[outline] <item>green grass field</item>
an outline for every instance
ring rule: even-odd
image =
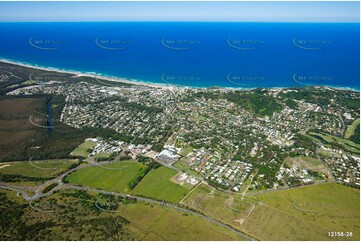
[[[351,137],[354,133],[356,128],[360,123],[360,118],[356,119],[351,125],[349,125],[345,133],[344,137],[347,139]]]
[[[183,199],[182,203],[197,210],[202,212],[207,215],[213,218],[228,224],[236,228],[241,229],[241,224],[240,222],[246,218],[252,209],[253,206],[257,204],[258,200],[246,197],[242,198],[241,196],[235,195],[230,194],[213,189],[207,185],[201,184],[189,193],[185,199]]]
[[[317,233],[325,239],[327,238],[327,231],[353,232],[352,240],[358,240],[360,236],[360,194],[359,190],[334,183],[321,184],[286,190],[266,193],[257,196],[264,205],[262,210],[275,209],[282,214],[286,214],[290,215],[290,226],[292,220],[291,218],[306,222],[313,225],[313,229],[309,229],[314,232],[298,236],[308,236],[303,239],[318,240]],[[256,218],[252,219],[246,223],[248,227],[253,233],[257,230],[255,220],[261,220],[265,222],[264,226],[273,229],[269,231],[269,235],[260,237],[264,239],[278,240],[276,237],[268,237],[274,235],[285,233],[285,228],[277,224],[273,224],[274,216],[267,217],[266,214],[276,213],[271,211],[267,212],[263,211]],[[306,227],[312,228],[312,226],[304,225]],[[276,231],[279,226],[281,230]],[[328,238],[331,240],[334,238]]]
[[[30,162],[16,162],[0,163],[0,173],[7,174],[16,174],[30,177],[45,178],[52,177],[62,171],[66,170],[69,166],[75,162],[74,160],[34,160]]]
[[[155,198],[160,200],[164,200],[172,202],[178,202],[188,191],[188,189],[178,184],[172,182],[169,180],[179,172],[165,167],[160,167],[150,171],[132,191],[132,194],[137,195],[141,195]]]
[[[107,158],[111,156],[111,153],[108,153],[102,152],[100,153],[99,153],[95,155],[94,154],[94,158]]]
[[[86,150],[94,148],[96,145],[96,143],[87,141],[86,141],[80,145],[69,154],[72,156],[78,157],[78,156],[82,157],[87,158],[90,153]]]
[[[242,230],[259,240],[292,240],[300,241],[315,240],[333,240],[327,236],[328,230],[317,225],[311,223],[307,221],[302,220],[296,217],[275,209],[271,207],[264,205],[260,205],[255,207],[255,208],[247,219],[243,222],[242,226]]]
[[[185,156],[194,149],[194,148],[187,143],[178,139],[176,140],[175,141],[175,146],[181,148],[182,148],[181,155],[184,156]]]
[[[196,172],[197,171],[191,169],[191,168],[187,163],[187,159],[188,161],[187,157],[184,157],[182,158],[174,164],[172,165],[180,169],[190,175],[192,175],[196,177],[200,175]]]
[[[345,149],[353,153],[359,154],[360,152],[360,144],[357,144],[353,142],[350,140],[342,138],[328,134],[321,134],[313,132],[309,132],[309,137],[313,138],[313,140],[320,142],[321,142],[321,140],[318,140],[318,138],[322,139],[322,141],[327,143],[331,144],[332,143],[336,143],[340,145]]]
[[[242,186],[241,187],[240,191],[239,191],[241,194],[248,191],[249,187],[250,186],[252,182],[254,177],[256,176],[258,172],[258,168],[257,168],[252,171],[252,172],[244,182]]]
[[[242,238],[236,236],[225,229],[214,225],[200,218],[182,213],[173,211],[169,211],[157,219],[150,229],[161,236],[167,240],[177,240],[184,241],[188,240],[193,237],[195,241],[196,240],[210,240],[214,241],[225,240],[242,240]],[[169,229],[170,224],[174,228]]]
[[[359,190],[350,188],[336,183],[321,184],[273,192],[268,192],[258,195],[242,196],[223,192],[211,189],[209,186],[202,184],[190,192],[182,202],[186,205],[204,213],[208,216],[228,224],[243,231],[255,238],[261,240],[346,240],[349,238],[332,238],[328,236],[328,231],[334,231],[353,232],[353,236],[350,240],[358,240],[359,236],[359,226],[360,222],[359,217],[360,207]]]
[[[207,118],[201,115],[197,115],[197,117],[193,119],[193,120],[197,123],[203,122],[207,120]]]
[[[187,214],[182,213],[175,210],[164,209],[158,206],[149,205],[145,205],[141,203],[131,204],[121,208],[120,215],[124,217],[137,227],[146,232],[146,236],[141,240],[146,240],[150,237],[160,240],[241,240],[242,238],[231,232],[221,227],[215,225],[200,218]]]
[[[184,156],[185,156],[193,150],[193,147],[188,145],[186,145],[185,147],[184,145],[182,152],[181,150],[181,155]]]
[[[135,177],[136,177],[141,168],[145,166],[140,163],[136,161],[120,161],[116,163],[109,165],[104,165],[104,167],[97,166],[93,167],[85,168],[75,172],[69,175],[66,179],[69,183],[74,184],[98,188],[108,191],[121,192],[119,193],[129,192],[128,183]]]

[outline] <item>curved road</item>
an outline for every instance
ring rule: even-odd
[[[89,162],[88,164],[82,165],[69,170],[59,176],[44,183],[38,186],[30,188],[36,189],[33,196],[29,196],[24,190],[28,190],[30,187],[22,186],[15,186],[11,184],[4,183],[0,183],[0,188],[14,191],[22,195],[25,200],[30,202],[40,198],[48,196],[52,194],[56,191],[63,189],[74,189],[88,191],[105,194],[117,196],[125,198],[132,198],[138,201],[146,202],[155,204],[166,207],[169,207],[179,211],[191,214],[201,218],[215,224],[235,233],[245,239],[253,241],[252,238],[239,231],[228,225],[208,217],[204,215],[194,211],[177,205],[169,202],[156,200],[154,199],[136,196],[114,192],[106,191],[89,187],[77,186],[72,185],[68,184],[64,184],[62,181],[66,176],[75,171],[85,168],[93,166],[99,166],[95,163]],[[57,186],[53,188],[53,189],[46,193],[42,193],[43,190],[52,183],[57,183]],[[107,162],[103,164],[110,164],[114,162]]]

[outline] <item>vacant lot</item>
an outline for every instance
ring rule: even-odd
[[[212,218],[219,220],[243,231],[255,238],[261,240],[347,240],[347,238],[332,238],[328,237],[328,231],[336,231],[353,232],[352,240],[358,240],[359,236],[359,191],[345,186],[333,183],[316,185],[273,192],[269,192],[255,196],[244,196],[244,197],[215,190],[204,184],[199,185],[197,188],[190,192],[182,202],[188,206],[200,211]]]
[[[147,205],[140,203],[135,204],[130,204],[119,209],[119,215],[123,216],[138,228],[145,232],[146,236],[141,240],[146,240],[149,238],[156,238],[159,240],[241,240],[242,238],[231,232],[221,227],[215,225],[205,220],[192,215],[183,213],[173,210],[165,209],[155,205]]]
[[[332,172],[329,167],[322,162],[316,159],[311,157],[300,156],[298,157],[287,157],[284,162],[284,163],[290,167],[294,165],[294,166],[305,169],[314,171],[319,172],[326,175],[330,178],[332,177]]]
[[[325,233],[324,228],[327,231],[353,232],[352,240],[358,240],[360,236],[359,232],[360,230],[360,194],[359,190],[334,183],[323,184],[315,185],[281,191],[265,193],[257,196],[261,202],[281,212],[287,213],[293,217],[312,224],[319,229],[319,234]],[[272,225],[271,220],[267,224],[267,218],[260,217],[258,218],[266,222],[268,227]],[[248,228],[251,228],[257,218],[249,221]],[[306,237],[311,240],[317,240],[317,237],[311,236]],[[272,239],[277,240],[277,238],[273,238],[261,237],[264,239]],[[275,224],[275,229],[280,226]],[[282,233],[279,230],[277,234]],[[317,232],[315,231],[315,236]]]
[[[178,184],[172,182],[169,180],[179,172],[165,167],[161,167],[150,171],[132,191],[132,194],[146,196],[155,198],[160,200],[164,200],[172,202],[178,202],[188,191],[188,189]]]
[[[76,161],[73,160],[31,160],[33,161],[22,162],[18,162],[0,163],[0,173],[7,174],[13,174],[25,176],[29,177],[46,178],[52,177],[61,172],[65,170],[72,164]]]
[[[258,201],[247,197],[242,197],[235,195],[230,194],[213,189],[207,185],[201,184],[189,194],[188,193],[187,197],[181,202],[216,219],[240,229],[242,224],[247,216],[249,215],[254,207]]]
[[[116,163],[109,165],[105,165],[102,167],[98,166],[86,168],[77,171],[69,175],[66,179],[69,183],[86,186],[103,189],[103,190],[110,191],[120,192],[121,193],[128,192],[128,185],[131,180],[136,177],[142,167],[146,167],[140,163],[136,161],[120,161]]]
[[[155,233],[157,233],[165,239],[170,240],[182,240],[180,241],[188,240],[196,235],[195,240],[201,240],[201,238],[208,240],[242,240],[237,236],[236,236],[225,229],[221,227],[215,226],[211,223],[200,218],[187,214],[174,211],[168,211],[158,219],[155,222],[150,229]],[[169,225],[173,225],[173,229],[169,229]],[[163,231],[160,233],[157,231]]]
[[[283,212],[273,208],[266,205],[258,205],[253,211],[250,215],[245,221],[242,226],[242,230],[252,235],[256,238],[260,240],[302,240],[300,241],[309,240],[330,240],[327,234],[328,230],[324,228],[309,222]]]

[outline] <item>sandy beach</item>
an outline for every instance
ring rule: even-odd
[[[29,68],[40,70],[49,71],[60,73],[70,74],[74,75],[78,77],[84,76],[85,77],[95,78],[101,82],[101,80],[113,82],[124,83],[136,85],[146,86],[156,88],[160,88],[165,90],[168,89],[172,90],[176,88],[183,88],[181,87],[172,86],[172,84],[168,83],[163,84],[151,83],[133,80],[125,79],[126,78],[110,77],[93,74],[75,71],[61,70],[56,68],[48,67],[44,67],[36,66],[19,62],[17,62],[1,58],[0,61],[1,62]]]

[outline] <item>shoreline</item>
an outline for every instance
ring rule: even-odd
[[[159,83],[149,82],[132,79],[128,79],[120,77],[110,76],[105,76],[101,74],[93,74],[85,72],[78,71],[72,70],[65,70],[53,67],[45,67],[31,64],[18,61],[11,60],[0,57],[0,62],[39,70],[48,71],[66,74],[71,74],[79,77],[83,76],[93,78],[97,80],[99,79],[111,82],[123,83],[128,84],[158,88],[165,90],[182,89],[211,89],[236,90],[250,90],[259,88],[273,90],[294,88],[307,87],[315,87],[328,88],[347,91],[360,92],[360,89],[357,89],[349,87],[328,86],[326,85],[303,86],[281,87],[253,87],[251,88],[233,87],[212,86],[208,87],[184,86],[180,86],[167,83]]]
[[[44,67],[16,61],[0,58],[0,62],[19,66],[29,68],[46,71],[48,71],[66,74],[71,74],[76,76],[79,77],[83,76],[84,77],[88,77],[96,79],[104,80],[105,81],[123,83],[136,85],[145,86],[156,88],[167,89],[173,89],[176,87],[174,86],[168,86],[165,84],[150,83],[141,81],[131,80],[124,78],[119,77],[105,76],[78,71],[72,70],[65,70],[57,68],[51,67]],[[178,87],[176,88],[180,88],[182,87]]]

